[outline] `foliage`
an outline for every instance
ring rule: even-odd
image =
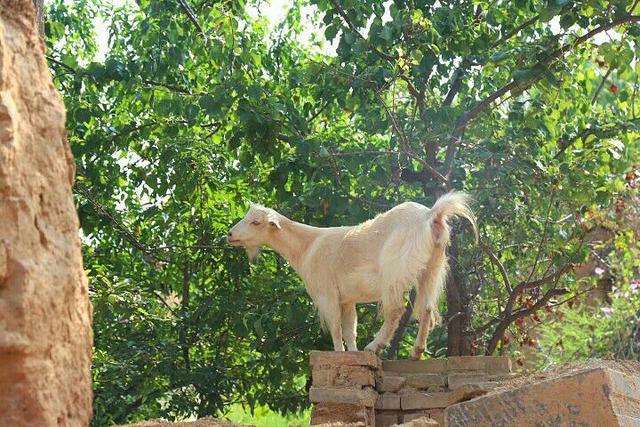
[[[297,220],[321,226],[356,223],[407,199],[429,204],[447,188],[465,189],[475,195],[483,245],[473,249],[467,232],[458,229],[452,251],[452,272],[447,291],[445,325],[434,332],[428,347],[434,355],[500,351],[504,334],[519,319],[583,289],[566,267],[587,257],[578,215],[591,208],[604,207],[624,183],[624,173],[638,160],[638,1],[432,1],[316,0],[310,22],[302,18],[302,3],[295,3],[276,29],[246,11],[259,9],[261,2],[141,0],[116,8],[101,0],[69,2],[52,0],[46,29],[50,64],[67,106],[69,139],[77,161],[76,192],[95,312],[95,426],[159,416],[176,417],[222,413],[234,402],[292,412],[305,406],[308,350],[330,348],[329,338],[321,334],[313,308],[293,270],[271,252],[264,253],[257,266],[249,267],[243,254],[226,246],[223,239],[229,225],[241,217],[250,199],[270,205]],[[104,61],[95,61],[94,15],[109,24],[110,46]],[[359,345],[363,346],[379,325],[373,306],[360,307]],[[337,43],[336,54],[326,53],[327,40]],[[400,342],[399,355],[406,356],[407,344]],[[614,29],[611,38],[602,38],[605,29]]]

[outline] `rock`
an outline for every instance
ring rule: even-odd
[[[356,366],[347,365],[343,366],[318,368],[312,371],[313,384],[316,386],[375,386],[375,380],[374,372],[368,366]]]
[[[380,359],[372,352],[358,351],[347,351],[343,352],[327,351],[312,351],[310,357],[310,364],[313,370],[319,367],[346,366],[368,366],[372,368],[377,368],[380,363]]]
[[[92,339],[91,322],[92,313],[80,250],[79,225],[72,194],[75,164],[65,138],[65,111],[61,98],[54,88],[44,55],[45,49],[35,22],[35,12],[32,0],[0,0],[0,417],[2,426],[88,426],[92,415],[92,393],[90,372]]]
[[[376,389],[381,392],[396,392],[400,390],[404,385],[406,380],[403,376],[383,374],[376,383]]]
[[[396,410],[401,408],[400,402],[401,400],[401,396],[394,393],[384,393],[379,395],[375,407],[376,409],[385,410]]]
[[[404,423],[400,426],[405,427],[438,427],[439,423],[435,420],[431,418],[427,417],[420,417]]]
[[[429,359],[427,360],[421,360],[417,361],[409,360],[404,360],[382,361],[383,372],[409,374],[432,373],[443,373],[447,371],[447,359]]]
[[[445,411],[448,426],[532,426],[565,425],[604,426],[640,425],[640,364],[634,364],[634,369],[619,370],[616,364],[602,363],[596,365],[571,369],[540,379],[520,379],[514,384],[500,387],[484,396],[448,407]]]
[[[423,373],[419,374],[407,374],[406,378],[406,382],[407,386],[416,388],[417,389],[425,389],[434,387],[444,387],[446,384],[446,376],[438,374],[432,374]]]
[[[309,398],[312,403],[327,402],[353,404],[368,407],[374,407],[378,398],[378,394],[373,388],[347,388],[321,387],[311,386],[309,393]]]
[[[337,423],[334,425],[342,425],[338,423],[361,423],[362,425],[371,426],[375,424],[375,410],[371,407],[368,408],[364,406],[355,404],[328,402],[314,404],[311,415],[311,425],[323,425],[331,423]],[[335,420],[340,420],[339,422]]]

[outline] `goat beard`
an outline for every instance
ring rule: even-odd
[[[245,249],[251,264],[255,264],[257,260],[257,258],[260,252],[260,248],[257,246],[246,246]]]

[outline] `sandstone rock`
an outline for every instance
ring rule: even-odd
[[[376,383],[376,389],[381,392],[396,392],[401,389],[404,385],[406,380],[405,377],[396,375],[389,375],[383,374]]]
[[[427,360],[418,360],[420,361],[405,360],[383,361],[382,366],[384,372],[403,373],[403,374],[414,373],[443,373],[447,371],[447,359],[429,359]]]
[[[358,351],[347,351],[343,352],[327,351],[312,351],[310,357],[310,364],[313,369],[320,367],[345,366],[368,366],[372,368],[377,368],[380,363],[380,359],[372,352]]]
[[[351,366],[347,365],[345,366],[327,367],[314,369],[312,372],[313,385],[318,386],[375,386],[375,380],[374,372],[368,366]]]
[[[436,386],[439,387],[444,387],[446,384],[446,378],[444,375],[436,374],[430,374],[422,373],[420,374],[407,374],[406,379],[406,384],[411,387],[419,389],[425,389]]]
[[[435,420],[432,419],[428,417],[421,417],[408,422],[403,423],[401,427],[438,427],[439,423]]]
[[[418,412],[405,412],[403,415],[402,419],[403,423],[407,423],[414,420],[426,417],[429,417],[429,413],[426,411],[420,411]]]
[[[375,427],[390,427],[396,425],[399,421],[399,417],[398,413],[394,412],[387,412],[385,413],[377,412],[375,422],[376,422]]]
[[[92,413],[92,393],[90,375],[92,334],[91,329],[91,309],[81,255],[78,230],[79,225],[72,194],[75,165],[70,150],[65,141],[65,113],[62,101],[55,89],[44,56],[44,46],[35,24],[35,12],[32,0],[0,0],[0,424],[13,427],[30,426],[88,426]]]
[[[400,395],[392,393],[384,393],[379,395],[375,407],[376,409],[385,410],[396,410],[401,408],[400,403],[401,399]]]
[[[451,373],[448,377],[448,381],[447,381],[449,389],[454,390],[466,384],[477,384],[487,382],[489,378],[488,374],[480,373],[482,374],[474,373]]]
[[[346,403],[322,402],[314,405],[311,415],[311,425],[321,425],[329,423],[361,423],[366,426],[371,426],[375,425],[375,410],[361,405],[350,404]]]
[[[438,408],[444,408],[449,405],[452,394],[451,392],[436,392],[432,393],[424,392],[419,392],[417,393],[407,394],[402,396],[401,401],[401,406],[403,410],[414,410]]]
[[[509,373],[512,369],[511,361],[508,357],[500,356],[456,356],[447,359],[447,371],[470,371],[483,372],[493,374]]]
[[[640,425],[640,364],[636,364],[637,370],[620,371],[605,362],[599,366],[591,366],[567,371],[548,378],[540,379],[521,380],[516,384],[499,388],[484,396],[448,407],[445,412],[448,426],[539,426],[562,425],[607,426]]]
[[[312,403],[325,402],[341,403],[358,405],[368,407],[374,407],[378,398],[378,394],[373,388],[347,388],[325,387],[321,387],[311,386],[309,393],[309,398]]]

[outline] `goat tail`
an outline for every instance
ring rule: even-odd
[[[477,245],[479,238],[476,219],[469,205],[471,198],[469,195],[463,192],[452,191],[440,197],[433,206],[429,212],[429,218],[435,242],[439,244],[444,244],[448,243],[449,237],[447,222],[448,218],[454,216],[465,218],[471,223]]]

